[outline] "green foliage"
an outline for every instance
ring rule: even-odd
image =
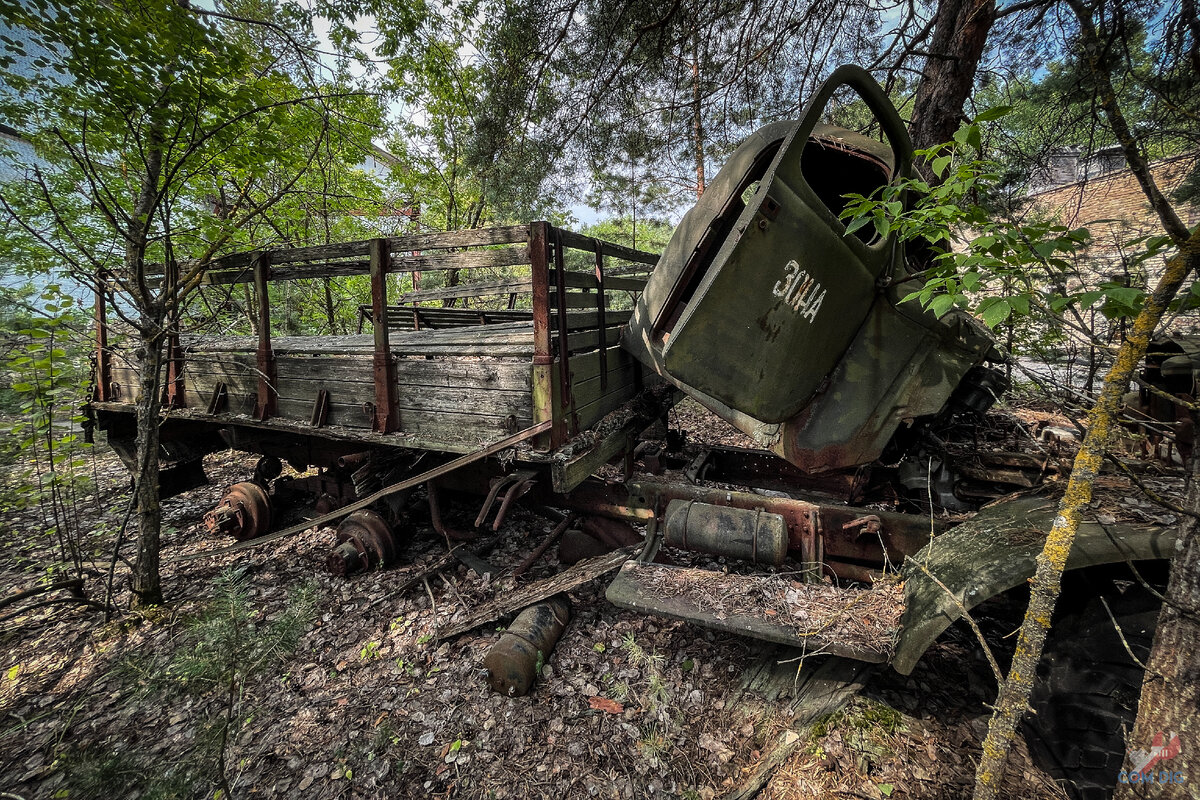
[[[60,561],[45,576],[67,567],[78,575],[85,560],[99,556],[99,528],[85,523],[78,506],[91,485],[86,455],[90,446],[81,438],[80,425],[86,421],[79,413],[86,373],[86,360],[78,331],[87,321],[74,299],[55,284],[48,284],[36,295],[30,290],[3,290],[9,297],[0,320],[0,338],[7,352],[0,383],[0,432],[5,433],[0,449],[0,459],[9,465],[4,503],[0,507],[6,510],[38,508],[46,535],[53,539]]]
[[[588,236],[652,253],[660,253],[667,245],[675,227],[668,220],[655,218],[634,219],[628,216],[608,218],[582,228],[580,232]]]
[[[235,569],[227,569],[213,580],[213,595],[200,612],[190,619],[177,647],[167,654],[148,651],[131,654],[118,665],[118,673],[144,693],[159,692],[171,693],[181,688],[203,694],[223,690],[233,681],[241,684],[278,664],[291,653],[310,626],[315,612],[317,592],[316,583],[308,582],[292,589],[284,610],[267,622],[249,600],[249,588],[245,577]]]
[[[995,164],[981,158],[982,138],[980,123],[1006,114],[1008,109],[996,109],[957,131],[953,141],[917,153],[938,181],[931,184],[919,178],[898,181],[870,197],[851,195],[842,217],[847,220],[847,234],[871,223],[883,236],[893,232],[902,243],[922,242],[934,253],[918,284],[901,299],[916,302],[941,317],[955,307],[970,311],[990,327],[1034,315],[1057,318],[1076,310],[1096,308],[1109,320],[1135,316],[1145,298],[1145,289],[1105,280],[1095,287],[1080,283],[1075,255],[1091,241],[1087,228],[1072,229],[1049,220],[1010,220],[984,206],[982,198],[997,186],[1000,176]],[[1161,238],[1136,240],[1141,260],[1162,255],[1169,250],[1168,242]]]
[[[249,602],[246,581],[236,571],[227,570],[214,579],[214,597],[203,612],[187,625],[190,643],[176,651],[166,669],[167,676],[195,690],[221,686],[234,676],[244,680],[277,663],[291,652],[310,625],[315,610],[316,588],[314,583],[302,584],[290,593],[287,607],[275,618],[264,624]]]
[[[103,798],[112,796],[114,787],[121,787],[122,791],[145,800],[185,800],[203,793],[209,777],[205,764],[194,757],[176,758],[144,758],[125,748],[113,748],[94,752],[86,751],[70,752],[60,755],[55,765],[65,773],[65,789],[55,796],[69,798]]]

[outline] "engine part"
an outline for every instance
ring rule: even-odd
[[[668,546],[745,560],[755,563],[779,565],[786,559],[788,548],[788,532],[786,522],[781,515],[763,511],[719,506],[684,500],[674,500],[667,506],[664,541]]]
[[[539,661],[545,663],[570,619],[570,606],[565,594],[558,594],[541,603],[528,607],[520,613],[495,645],[488,651],[483,662],[488,674],[488,682],[492,689],[507,696],[522,696],[528,693],[539,672]]]
[[[204,516],[205,525],[213,533],[230,535],[239,540],[251,539],[260,536],[269,530],[271,522],[271,502],[266,490],[260,484],[250,481],[245,481],[233,485],[215,508]]]
[[[396,559],[399,547],[392,529],[378,513],[364,508],[350,514],[337,528],[337,545],[327,558],[327,566],[332,574],[343,577],[372,568],[390,566]]]
[[[980,365],[969,370],[948,401],[949,408],[955,411],[982,414],[992,407],[999,397],[1011,388],[1004,373],[999,370]]]

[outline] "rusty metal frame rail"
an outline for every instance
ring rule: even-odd
[[[553,422],[548,419],[510,436],[420,474],[378,491],[362,499],[322,516],[292,526],[281,531],[213,551],[192,553],[163,560],[163,563],[179,563],[237,552],[285,538],[315,527],[319,527],[335,521],[352,512],[366,507],[385,497],[445,475],[459,468],[499,452],[549,430]]]

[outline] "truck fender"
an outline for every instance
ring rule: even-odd
[[[903,572],[906,604],[892,666],[901,674],[909,675],[927,648],[962,615],[957,599],[967,610],[1034,577],[1036,562],[1058,510],[1058,500],[1041,497],[1022,497],[989,505],[970,520],[930,540],[929,544],[905,562]],[[1101,525],[1094,521],[1082,522],[1067,563],[1068,570],[1114,563],[1172,558],[1176,549],[1176,531],[1166,526],[1121,524]]]

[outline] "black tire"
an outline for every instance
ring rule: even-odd
[[[1142,685],[1143,668],[1129,656],[1121,635],[1142,664],[1148,657],[1161,603],[1153,593],[1138,584],[1119,585],[1109,582],[1102,587],[1088,586],[1080,600],[1061,609],[1049,634],[1030,703],[1035,713],[1027,716],[1023,727],[1033,760],[1054,777],[1061,779],[1069,795],[1077,800],[1105,800],[1111,798],[1126,755],[1125,733],[1132,729]],[[1122,630],[1120,636],[1113,624],[1114,618]],[[1107,601],[1111,617],[1102,602]]]

